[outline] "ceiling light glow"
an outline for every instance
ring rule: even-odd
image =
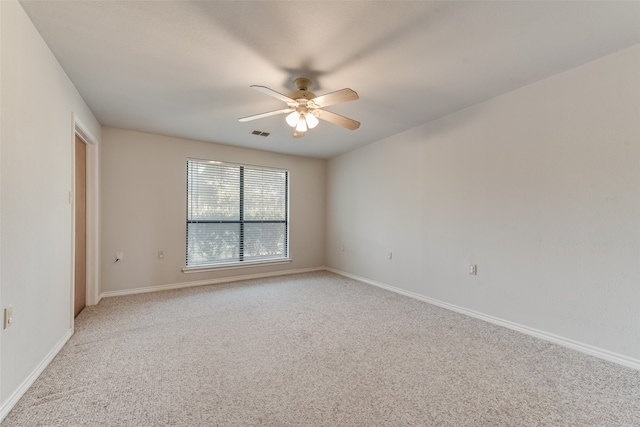
[[[313,129],[314,128],[318,125],[319,121],[317,117],[313,114],[311,113],[307,113],[305,117],[306,121],[306,123],[309,129]]]
[[[296,127],[300,117],[300,114],[296,111],[294,111],[287,116],[286,119],[287,124],[292,127]]]
[[[295,128],[297,132],[306,132],[307,130],[307,123],[303,115],[301,114],[300,114],[298,122]]]

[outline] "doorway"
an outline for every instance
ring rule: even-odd
[[[76,133],[75,140],[75,187],[74,191],[75,195],[75,251],[74,298],[74,319],[86,307],[86,301],[87,267],[86,257],[87,247],[86,194],[86,145],[82,139],[81,140]]]

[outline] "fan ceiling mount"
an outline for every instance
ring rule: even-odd
[[[306,78],[299,78],[294,81],[297,89],[288,96],[282,94],[264,86],[252,85],[251,87],[286,103],[287,108],[245,117],[238,120],[242,122],[247,122],[253,120],[280,114],[287,114],[286,120],[289,125],[294,128],[293,137],[299,138],[304,136],[307,130],[315,127],[321,119],[354,131],[361,126],[359,122],[324,109],[324,107],[358,99],[358,93],[348,88],[343,89],[323,95],[317,96],[308,90],[312,82]]]

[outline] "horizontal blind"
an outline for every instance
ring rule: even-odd
[[[287,183],[287,172],[249,167],[244,168],[243,214],[245,223],[243,239],[244,261],[254,261],[286,257]]]
[[[288,257],[288,172],[286,171],[200,160],[187,160],[187,247],[186,262],[187,266],[196,266],[269,260]]]

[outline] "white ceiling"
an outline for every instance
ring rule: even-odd
[[[338,1],[24,1],[20,2],[102,125],[298,155],[329,158],[472,105],[640,42],[640,2],[588,1],[559,2],[537,1],[524,2]],[[286,95],[294,89],[293,79],[307,76],[315,81],[310,89],[319,95],[348,87],[358,92],[361,99],[326,108],[361,122],[360,130],[350,131],[324,121],[300,139],[293,139],[282,115],[240,124],[237,118],[286,107],[283,103],[248,87],[262,84]],[[268,138],[251,135],[252,129],[272,133]]]

